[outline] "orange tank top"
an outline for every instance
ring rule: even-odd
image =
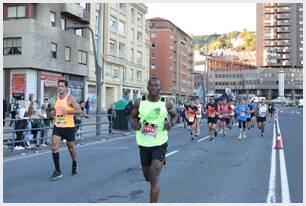
[[[62,111],[62,107],[63,107],[67,110],[73,110],[73,107],[69,105],[68,105],[67,101],[69,94],[67,94],[64,99],[61,100],[59,97],[59,95],[55,104],[55,114],[56,112],[55,119],[55,126],[61,128],[65,128],[74,127],[74,115],[72,114],[66,114],[64,115]]]

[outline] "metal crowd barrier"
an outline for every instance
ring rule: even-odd
[[[3,127],[3,147],[14,149],[14,146],[18,143],[23,143],[24,146],[27,141],[30,141],[31,143],[36,142],[37,145],[40,145],[40,143],[43,139],[43,143],[52,138],[52,132],[49,136],[48,134],[50,130],[52,131],[54,126],[52,119],[30,118],[31,119],[25,118],[21,119],[4,119],[3,121],[6,125],[13,121],[13,128],[7,128]],[[87,115],[88,117],[81,116],[81,124],[75,124],[75,128],[79,127],[76,130],[75,139],[77,143],[81,143],[84,139],[85,134],[95,133],[99,130],[93,129],[89,129],[88,131],[84,131],[84,128],[91,126],[98,125],[95,118],[98,116],[101,116],[101,128],[100,132],[108,133],[112,133],[113,115],[104,114],[102,115]],[[50,120],[50,125],[52,126],[47,126],[29,129],[25,128],[21,129],[14,129],[16,122],[22,120],[38,120],[42,121],[46,120]],[[30,130],[32,134],[32,131],[38,130],[37,138],[33,138],[30,140],[26,140],[24,136],[26,131]],[[22,132],[22,140],[16,140],[17,136],[16,132]],[[91,121],[92,118],[94,118],[94,123],[83,123],[88,119],[87,121]],[[44,135],[41,139],[41,133],[42,129],[44,131]],[[109,122],[108,117],[111,117]],[[104,129],[103,127],[104,124]]]

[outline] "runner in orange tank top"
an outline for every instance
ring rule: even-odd
[[[66,139],[67,143],[66,144],[70,153],[72,161],[72,175],[77,175],[77,163],[76,165],[77,153],[75,147],[75,135],[74,114],[78,114],[83,113],[79,105],[76,101],[74,97],[68,93],[67,88],[68,90],[68,82],[65,80],[58,80],[58,89],[59,95],[55,104],[55,110],[54,127],[52,137],[52,142],[51,147],[52,151],[52,155],[55,167],[55,170],[49,180],[55,180],[62,177],[59,161],[59,148],[61,139]]]

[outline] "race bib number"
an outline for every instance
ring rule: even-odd
[[[196,114],[196,118],[201,118],[203,116],[200,114]]]
[[[247,114],[243,111],[240,111],[240,116],[245,116]]]
[[[266,112],[261,112],[259,113],[260,117],[265,117],[266,116]]]
[[[189,117],[188,120],[190,122],[194,122],[194,117]]]
[[[157,126],[153,125],[143,125],[143,127],[142,132],[145,137],[150,138],[155,138],[157,133]]]
[[[56,119],[56,124],[59,125],[65,125],[66,121],[65,117],[63,116],[57,116]]]

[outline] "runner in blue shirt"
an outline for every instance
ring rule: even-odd
[[[240,135],[239,133],[238,139],[246,138],[246,123],[249,111],[249,108],[247,104],[246,106],[245,100],[241,100],[240,104],[236,107],[236,110],[238,114],[237,120],[238,119],[239,123]],[[243,132],[243,136],[242,134]]]

